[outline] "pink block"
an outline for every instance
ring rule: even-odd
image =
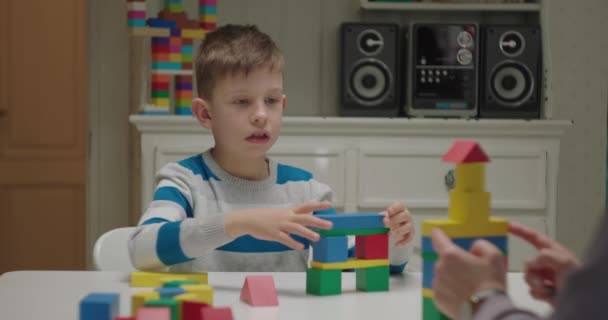
[[[128,19],[146,19],[146,12],[144,11],[138,11],[130,10],[132,11],[128,11]]]
[[[142,307],[138,309],[136,320],[171,320],[170,308],[166,307]]]
[[[170,52],[173,53],[181,53],[182,51],[182,50],[181,46],[170,46]]]
[[[201,310],[201,316],[202,314],[201,320],[233,320],[233,317],[232,312],[230,307],[203,307]]]
[[[217,4],[217,0],[199,0],[199,6],[216,6]]]
[[[240,297],[242,301],[253,306],[278,306],[278,299],[273,277],[270,275],[257,275],[255,276],[247,276],[245,280],[243,288],[242,288]]]

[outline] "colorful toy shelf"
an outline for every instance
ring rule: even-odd
[[[388,10],[421,11],[496,11],[527,12],[539,12],[541,9],[541,3],[447,3],[443,2],[439,3],[429,2],[406,2],[384,1],[379,1],[361,0],[361,8],[369,10]]]

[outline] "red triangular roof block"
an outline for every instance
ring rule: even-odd
[[[273,277],[270,275],[257,275],[253,276],[247,276],[245,279],[244,285],[241,291],[241,300],[246,303],[253,306],[278,306],[278,298]]]
[[[473,140],[457,140],[443,157],[442,159],[444,162],[461,163],[488,162],[490,161],[488,157],[479,144],[479,143]]]

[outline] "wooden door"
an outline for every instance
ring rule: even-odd
[[[7,271],[29,269],[85,269],[86,181],[87,164],[86,43],[86,0],[0,0],[0,274]]]

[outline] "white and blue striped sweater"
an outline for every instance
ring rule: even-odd
[[[309,253],[309,242],[305,238],[293,237],[305,244],[305,250],[294,250],[276,242],[260,240],[248,235],[233,239],[224,232],[224,213],[245,209],[264,207],[293,207],[308,201],[331,200],[331,189],[313,178],[312,174],[300,169],[269,160],[270,175],[267,179],[259,181],[244,180],[228,174],[216,163],[209,150],[203,153],[178,162],[165,165],[157,174],[157,185],[153,200],[143,215],[129,243],[129,251],[133,265],[139,270],[154,270],[169,267],[169,271],[231,271],[254,272],[305,271],[308,265]],[[409,250],[391,246],[391,271],[401,273],[408,259]],[[332,207],[322,213],[336,213]]]

